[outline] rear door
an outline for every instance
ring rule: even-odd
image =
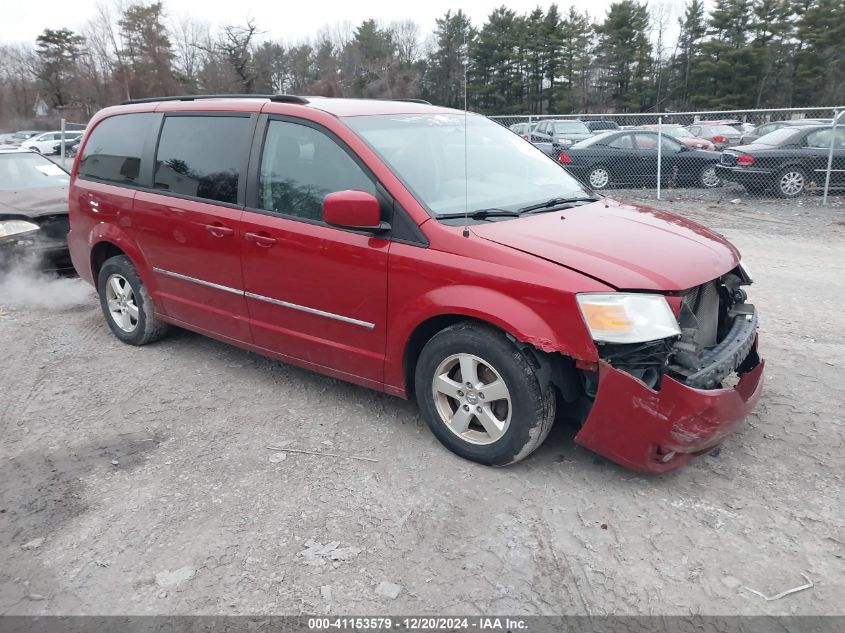
[[[806,156],[805,160],[809,170],[811,180],[816,182],[817,187],[823,188],[826,180],[828,163],[831,157],[831,140],[833,136],[833,148],[830,179],[831,186],[840,187],[845,186],[845,127],[837,127],[835,131],[830,128],[826,128],[813,131],[807,134],[805,145],[801,151]]]
[[[242,113],[194,113],[170,113],[164,117],[151,174],[153,190],[138,191],[134,205],[133,226],[137,242],[155,276],[155,300],[168,316],[192,328],[233,341],[250,341],[250,332],[247,319],[240,260],[242,240],[240,223],[244,201],[246,167],[256,116]]]
[[[71,233],[68,240],[76,244],[87,243],[88,232],[95,223],[123,227],[131,234],[133,223],[133,202],[138,188],[142,186],[141,164],[154,129],[160,117],[152,112],[122,114],[106,118],[99,122],[89,135],[78,163],[77,176],[69,190],[69,214]],[[90,270],[90,262],[75,261],[75,265],[84,270]]]
[[[297,359],[316,368],[328,368],[348,379],[373,386],[382,382],[386,326],[388,240],[373,235],[329,226],[322,221],[322,200],[330,192],[352,189],[378,194],[375,181],[340,140],[321,127],[299,119],[272,117],[262,120],[258,133],[264,140],[251,159],[250,194],[242,222],[243,276],[254,343],[285,357]]]

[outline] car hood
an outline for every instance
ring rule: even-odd
[[[0,215],[14,215],[34,218],[48,215],[63,214],[68,213],[68,187],[50,187],[48,188],[41,188],[23,189],[14,191],[0,190]]]
[[[625,205],[609,199],[557,212],[549,212],[517,219],[473,226],[473,231],[483,238],[556,263],[590,276],[618,289],[673,291],[685,290],[718,277],[734,268],[739,260],[739,253],[725,238],[697,223],[675,215],[644,207]]]

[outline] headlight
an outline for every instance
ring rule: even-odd
[[[613,293],[585,293],[576,295],[577,301],[583,317],[595,341],[614,343],[635,343],[651,341],[679,335],[680,329],[674,314],[664,297],[660,295]]]
[[[33,223],[21,220],[9,220],[5,221],[0,221],[0,238],[11,236],[38,230],[39,226]]]
[[[753,283],[753,277],[746,263],[741,259],[738,265],[741,270],[748,280],[749,283]]]

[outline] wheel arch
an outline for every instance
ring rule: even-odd
[[[388,391],[404,397],[410,397],[413,391],[414,375],[419,355],[425,345],[433,336],[447,327],[462,321],[472,321],[498,330],[516,342],[521,348],[533,350],[535,356],[543,362],[551,358],[596,360],[596,351],[588,335],[578,336],[576,328],[566,328],[573,336],[563,336],[561,327],[554,328],[529,306],[514,298],[492,290],[462,286],[450,286],[418,299],[428,306],[440,306],[436,312],[414,310],[412,306],[402,311],[405,315],[415,313],[415,319],[404,324],[397,323],[399,339],[390,346],[396,351],[386,367],[386,386]],[[470,303],[475,307],[467,309],[465,301],[470,297],[475,300]]]
[[[90,269],[95,283],[99,276],[99,273],[104,263],[113,256],[127,255],[121,248],[111,241],[104,240],[97,243],[92,247],[90,257]]]

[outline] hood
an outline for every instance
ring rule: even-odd
[[[51,187],[46,188],[23,189],[14,191],[0,190],[0,215],[13,215],[34,218],[42,216],[68,213],[68,187]]]
[[[534,215],[518,219],[473,226],[473,231],[483,238],[559,264],[587,275],[619,289],[670,291],[685,290],[716,278],[733,269],[739,261],[739,253],[725,238],[699,224],[675,215],[644,207],[631,206],[608,200],[589,204],[565,210]]]

